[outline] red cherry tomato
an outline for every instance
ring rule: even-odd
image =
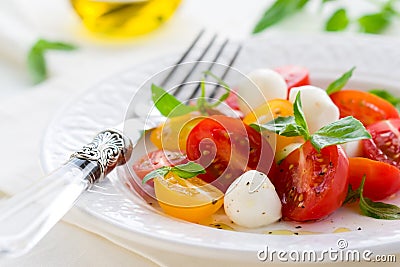
[[[282,203],[282,214],[284,219],[289,220],[300,221],[317,220],[326,217],[341,206],[346,196],[348,189],[348,176],[349,164],[348,159],[344,152],[340,146],[327,146],[318,153],[308,140],[305,144],[291,153],[280,163],[279,168],[272,180]]]
[[[157,150],[151,152],[144,156],[134,163],[133,168],[137,176],[141,179],[150,172],[161,167],[166,166],[173,166],[185,163],[187,162],[187,158],[179,152],[164,150]],[[151,180],[147,183],[153,185],[153,181]]]
[[[372,137],[371,139],[367,139],[362,141],[363,149],[364,156],[371,159],[384,162],[400,168],[400,119],[391,119],[387,120],[381,121],[370,125],[366,128],[370,133]]]
[[[330,96],[332,100],[338,107],[340,111],[340,117],[353,116],[362,122],[366,126],[378,121],[393,118],[399,118],[398,112],[392,104],[385,100],[377,96],[370,93],[356,90],[344,90],[331,94]]]
[[[282,75],[286,82],[288,87],[288,91],[287,98],[289,95],[290,89],[294,87],[304,86],[305,85],[309,85],[310,83],[309,74],[308,70],[304,67],[292,65],[287,65],[289,66],[284,66],[276,68],[275,69],[278,73]]]
[[[205,181],[211,183],[224,192],[234,180],[246,171],[252,169],[256,169],[267,174],[272,163],[274,154],[269,144],[263,136],[259,133],[242,122],[241,120],[221,115],[215,115],[201,121],[193,128],[188,137],[186,146],[188,159],[197,162],[206,168],[206,174],[197,176]]]
[[[400,170],[393,166],[385,163],[365,158],[358,157],[354,158],[349,158],[349,182],[354,190],[358,188],[364,175],[367,177],[364,184],[363,195],[373,200],[381,200],[395,193],[400,190]]]

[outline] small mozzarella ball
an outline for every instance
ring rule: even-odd
[[[280,219],[281,217],[281,203],[274,186],[266,175],[260,172],[254,170],[250,170],[242,175],[233,182],[227,190],[224,199],[224,206],[225,212],[230,219],[231,220],[238,225],[249,228],[254,228],[270,224]]]
[[[338,120],[340,115],[338,107],[333,103],[326,91],[318,87],[308,85],[306,86],[297,87],[291,89],[289,96],[289,101],[294,102],[298,93],[301,92],[301,100],[303,110],[309,129],[311,135],[322,127]]]
[[[349,158],[352,157],[359,157],[363,156],[362,145],[361,139],[356,141],[348,142],[349,143],[342,144],[342,148],[343,148],[346,154]]]
[[[240,110],[246,115],[252,110],[270,100],[278,98],[281,99],[286,99],[287,95],[287,86],[285,81],[283,77],[278,73],[270,69],[257,69],[247,74],[247,78],[243,78],[237,85],[238,102]]]

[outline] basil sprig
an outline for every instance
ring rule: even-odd
[[[300,92],[296,95],[296,98],[294,104],[294,116],[278,117],[275,119],[262,125],[256,124],[250,124],[251,127],[258,131],[267,130],[283,136],[302,136],[305,141],[310,141],[314,148],[319,151],[325,147],[332,145],[336,145],[358,140],[371,138],[371,136],[360,121],[351,116],[346,117],[325,126],[314,133],[310,135],[307,124],[302,108]]]
[[[352,190],[351,186],[349,186],[348,194],[344,203],[345,204],[354,202],[359,198],[359,205],[361,213],[366,216],[378,219],[391,220],[400,220],[400,207],[391,204],[380,202],[375,202],[368,198],[363,196],[363,193],[366,176],[364,175],[361,182],[360,187],[356,190]]]
[[[184,179],[187,179],[192,178],[200,174],[204,174],[206,172],[203,166],[193,162],[188,162],[188,163],[175,166],[172,167],[168,166],[164,166],[155,170],[152,171],[145,176],[142,181],[142,184],[144,184],[148,181],[157,177],[164,177],[170,172],[172,172]]]
[[[339,91],[344,87],[352,76],[354,71],[356,67],[352,67],[349,71],[345,72],[344,74],[334,81],[329,85],[328,86],[326,90],[327,94],[329,95]]]
[[[204,79],[200,82],[201,94],[197,101],[196,105],[187,105],[178,100],[177,98],[167,92],[162,88],[154,84],[151,85],[152,99],[156,107],[160,112],[164,116],[169,118],[184,115],[191,112],[195,111],[199,111],[204,114],[206,114],[208,109],[215,108],[225,100],[227,99],[229,95],[231,90],[229,86],[223,81],[215,75],[210,71],[206,71],[203,75],[212,77],[227,91],[214,103],[210,103],[206,101],[206,84]]]

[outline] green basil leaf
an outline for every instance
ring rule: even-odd
[[[323,127],[311,136],[311,142],[314,147],[319,151],[323,148],[327,146],[341,144],[348,142],[364,139],[368,139],[372,137],[360,121],[351,116],[349,116],[329,124]]]
[[[300,92],[297,93],[296,98],[293,104],[294,112],[294,119],[296,123],[299,127],[299,129],[302,133],[301,135],[306,139],[304,140],[309,140],[310,136],[307,123],[305,117],[304,113],[302,109],[302,106]]]
[[[174,117],[184,115],[193,111],[197,110],[197,107],[188,106],[184,104],[177,99],[172,95],[168,93],[162,88],[152,84],[151,88],[152,92],[152,99],[156,107],[164,117]]]
[[[276,0],[265,12],[254,28],[253,31],[253,35],[260,32],[277,23],[301,10],[310,0]]]
[[[343,203],[343,205],[348,204],[354,203],[355,202],[359,199],[360,195],[360,186],[358,189],[354,190],[353,190],[351,185],[348,186],[348,191],[346,197],[346,198]]]
[[[358,19],[358,22],[360,29],[361,32],[376,34],[383,32],[389,25],[391,21],[391,16],[388,16],[386,12],[378,12],[380,13],[368,14],[363,16]]]
[[[43,50],[60,50],[69,51],[77,49],[77,48],[75,45],[67,43],[61,42],[55,42],[42,39],[39,39],[35,45],[39,48]]]
[[[28,53],[27,58],[27,64],[28,70],[32,79],[35,84],[39,83],[43,81],[47,78],[47,73],[46,64],[45,60],[44,55],[47,50],[68,50],[68,51],[76,49],[74,45],[61,42],[53,42],[43,39],[39,39],[31,48]]]
[[[206,172],[203,166],[193,162],[188,162],[188,163],[180,165],[178,165],[174,167],[172,167],[171,171],[175,173],[180,177],[185,179],[194,177],[200,174],[204,174]]]
[[[360,187],[360,202],[359,204],[362,215],[363,214],[366,216],[372,217],[377,219],[394,220],[399,220],[400,218],[400,207],[394,205],[381,202],[375,202],[371,200],[368,198],[363,197],[363,190],[366,176],[364,174]]]
[[[148,181],[157,177],[163,177],[170,171],[171,167],[162,167],[158,169],[152,171],[146,175],[145,176],[142,181],[142,184],[144,184]]]
[[[270,131],[280,135],[289,137],[294,136],[302,136],[302,131],[298,125],[297,125],[293,116],[281,117],[280,116],[270,121],[265,124],[261,125],[255,124],[250,124],[250,128],[251,127],[257,131],[260,132],[264,130]]]
[[[27,61],[28,70],[34,84],[37,84],[43,81],[47,78],[47,73],[46,64],[43,51],[34,47],[32,48],[31,48],[28,54]]]
[[[296,96],[296,98],[293,105],[294,109],[294,116],[280,117],[280,116],[269,122],[265,124],[261,125],[256,124],[252,124],[249,126],[258,131],[267,130],[275,133],[279,135],[290,137],[291,136],[303,136],[305,140],[309,140],[310,136],[306,120],[305,121],[305,116],[302,110],[302,105],[300,95],[300,91]]]
[[[335,0],[322,0],[322,4],[324,4],[330,2],[337,1]]]
[[[347,11],[343,8],[339,8],[341,9],[336,10],[332,15],[327,21],[325,26],[325,30],[328,31],[342,31],[346,29],[349,23],[349,19],[347,13]]]
[[[356,67],[353,67],[336,80],[330,84],[326,90],[327,94],[329,95],[339,91],[347,84],[348,80],[352,77],[353,71],[354,71]]]

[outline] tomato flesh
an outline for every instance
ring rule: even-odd
[[[363,196],[367,197],[375,201],[377,200],[381,200],[390,196],[400,190],[400,170],[393,166],[386,163],[373,160],[365,158],[358,157],[354,158],[349,158],[349,180],[350,184],[354,190],[360,186],[362,179],[364,175],[366,176],[363,191]]]
[[[191,130],[203,117],[200,112],[192,112],[181,116],[169,118],[162,124],[153,130],[152,131],[150,136],[150,140],[157,148],[166,150],[177,151],[186,151],[186,140],[188,134]]]
[[[154,184],[155,193],[158,203],[165,213],[177,218],[196,223],[210,216],[218,210],[223,205],[223,197],[224,195],[220,190],[196,177],[188,179],[183,179],[173,173],[169,173],[164,177],[155,177]]]
[[[232,90],[229,94],[228,98],[225,101],[228,106],[234,110],[240,111],[239,105],[238,102],[238,98],[237,94],[233,91]]]
[[[309,73],[308,69],[304,67],[293,65],[287,65],[289,66],[284,66],[276,68],[275,69],[285,80],[288,87],[287,100],[289,95],[291,88],[296,87],[307,85],[310,85]]]
[[[291,153],[279,164],[272,181],[282,202],[282,212],[283,218],[287,220],[302,221],[317,220],[326,217],[342,205],[347,193],[348,187],[348,175],[349,163],[346,155],[340,146],[330,146],[324,148],[318,153],[308,140],[305,144]]]
[[[150,172],[156,169],[160,168],[164,166],[173,166],[185,163],[187,162],[187,158],[182,153],[174,151],[162,150],[157,150],[151,152],[144,156],[134,163],[133,168],[136,174],[141,180]],[[151,179],[147,184],[154,184]]]
[[[375,123],[367,127],[367,129],[370,133],[372,137],[371,139],[367,139],[362,141],[363,149],[364,156],[371,159],[387,163],[392,165],[400,169],[400,119],[389,119],[391,120],[386,120]]]
[[[242,122],[241,120],[221,115],[216,115],[205,119],[200,122],[193,128],[188,137],[186,146],[188,159],[196,162],[205,167],[207,173],[199,175],[200,178],[207,182],[211,183],[224,192],[234,180],[246,171],[252,169],[256,169],[267,174],[270,168],[273,158],[274,153],[271,147],[264,137],[259,133]]]
[[[337,92],[330,95],[333,102],[338,106],[340,113],[340,118],[348,116],[353,116],[362,122],[366,126],[379,121],[392,118],[399,118],[398,112],[392,104],[385,100],[381,98],[370,93],[356,90],[344,90]]]

